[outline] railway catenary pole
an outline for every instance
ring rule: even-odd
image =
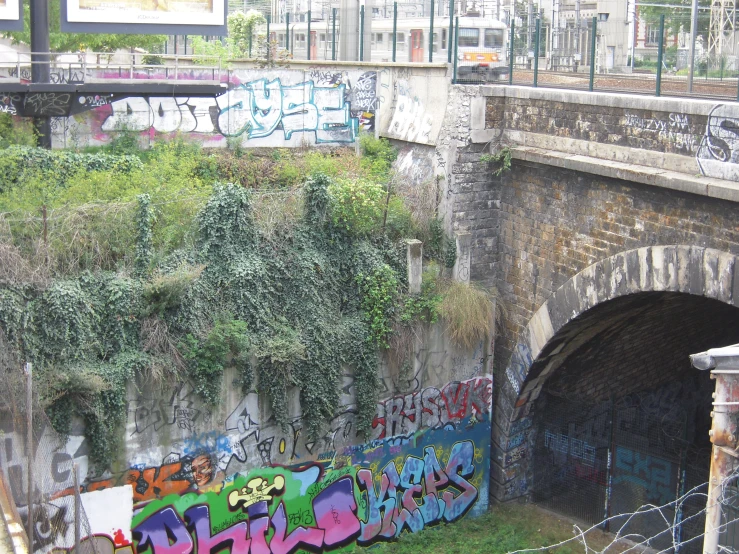
[[[393,7],[393,28],[392,51],[392,62],[396,62],[397,35],[397,10],[398,6],[397,2],[394,2]]]
[[[698,0],[693,0],[691,8],[691,20],[689,54],[689,70],[687,88],[687,93],[692,93],[693,89],[693,84],[695,64],[695,49],[698,14]]]
[[[433,49],[434,41],[433,37],[434,29],[434,0],[430,0],[430,21],[429,44],[429,63],[433,63]]]
[[[332,34],[332,61],[336,61],[336,18],[338,9],[333,7],[332,12],[333,17],[332,18],[333,23]]]
[[[454,36],[454,0],[449,0],[449,20],[450,18],[449,30],[447,39],[448,53],[448,63],[452,63],[452,59],[453,49],[452,40]]]
[[[311,60],[311,10],[308,10],[308,14],[307,19],[308,17],[307,38],[307,60]]]
[[[49,14],[48,0],[30,0],[30,8],[31,78],[31,83],[50,83],[50,53]],[[33,124],[37,134],[37,145],[46,149],[51,149],[51,121],[49,116],[39,116],[33,118]]]

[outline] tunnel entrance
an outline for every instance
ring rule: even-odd
[[[606,529],[614,531],[626,526],[622,531],[649,539],[652,548],[669,549],[677,539],[685,552],[701,552],[705,504],[711,449],[709,437],[711,400],[714,384],[708,373],[691,368],[688,354],[739,342],[739,308],[699,296],[668,292],[649,292],[622,297],[596,306],[564,326],[548,343],[537,362],[552,367],[531,413],[536,431],[533,453],[533,500],[543,506],[594,525],[612,517]],[[619,514],[630,514],[649,504],[666,508],[648,511],[630,519]],[[694,490],[683,503],[673,502]]]

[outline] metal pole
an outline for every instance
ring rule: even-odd
[[[392,54],[392,62],[396,61],[397,32],[397,2],[394,2],[393,7],[393,31]]]
[[[25,363],[26,381],[26,423],[27,427],[26,440],[27,470],[27,507],[28,511],[27,516],[29,551],[33,553],[34,535],[33,493],[33,462],[34,458],[33,437],[33,401],[32,388],[33,384],[32,373],[32,363]]]
[[[333,17],[332,40],[332,61],[336,61],[336,17],[338,9],[333,7]]]
[[[307,60],[311,60],[311,12],[312,11],[308,10],[308,18],[307,45]]]
[[[30,0],[31,83],[50,83],[50,45],[48,0]],[[46,149],[51,149],[51,122],[49,117],[34,117],[33,124],[37,134],[37,145]]]
[[[80,548],[81,536],[81,513],[80,515],[81,502],[79,490],[78,469],[78,465],[74,462],[73,467],[74,502],[74,526],[75,554],[81,554]]]
[[[248,44],[248,55],[250,59],[252,56],[252,52],[253,32],[253,28],[250,32]]]
[[[364,39],[364,4],[360,8],[360,34],[359,41],[360,39],[359,48],[359,61],[363,61]]]
[[[271,51],[270,34],[270,30],[271,16],[267,14],[266,19],[266,24],[267,28],[266,33],[266,41],[267,51],[266,56],[268,62],[270,59]]]
[[[434,0],[430,0],[430,16],[429,51],[429,62],[432,63],[433,61],[433,53],[434,41],[433,37],[434,25]]]
[[[289,13],[286,13],[286,40],[285,47],[289,52],[290,36],[289,21],[290,17]]]
[[[453,19],[454,9],[454,0],[449,0],[449,12],[450,22],[448,36],[448,63],[452,62],[453,47],[452,43],[454,35]]]
[[[663,63],[664,37],[664,25],[665,17],[662,13],[660,16],[659,36],[658,53],[657,67],[656,86],[656,96],[659,97],[661,93],[662,61]]]
[[[589,91],[593,92],[594,85],[595,63],[596,54],[597,26],[597,17],[592,17],[591,53],[590,51],[590,68],[589,87]]]
[[[457,78],[458,51],[458,40],[459,22],[459,18],[455,16],[455,32],[453,37],[454,41],[454,48],[453,71],[453,84],[456,84]]]
[[[540,38],[540,29],[541,19],[537,16],[536,20],[535,29],[535,37],[534,64],[534,77],[533,86],[536,87],[538,86],[538,62],[539,58]]]
[[[512,18],[510,25],[510,45],[509,68],[509,85],[513,84],[514,57],[515,28],[515,18]]]

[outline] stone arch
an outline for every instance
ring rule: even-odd
[[[562,356],[556,356],[565,343],[552,339],[571,321],[600,304],[622,297],[649,292],[674,292],[700,296],[739,307],[739,273],[735,255],[714,249],[684,245],[667,245],[646,247],[622,252],[589,266],[571,278],[544,302],[531,318],[519,337],[509,362],[499,381],[492,440],[493,448],[491,493],[496,500],[505,500],[525,494],[528,490],[524,460],[527,456],[526,434],[531,424],[528,416],[545,382],[562,362]]]

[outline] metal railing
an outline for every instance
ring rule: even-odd
[[[41,66],[48,72],[48,82],[54,84],[79,84],[113,79],[138,80],[142,79],[171,81],[184,80],[205,80],[221,82],[228,79],[228,72],[221,60],[211,56],[151,54],[145,53],[102,53],[88,52],[76,54],[42,53],[32,53],[37,59],[31,60],[31,53],[9,52],[0,56],[0,83],[21,83],[32,82],[33,68]]]

